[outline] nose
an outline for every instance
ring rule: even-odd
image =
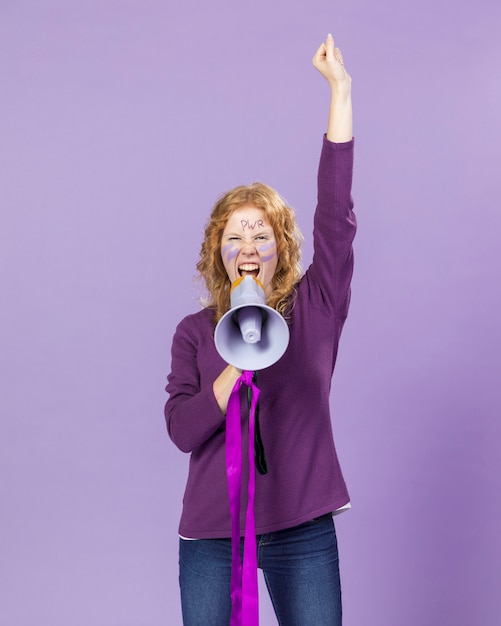
[[[246,255],[251,255],[255,253],[256,252],[256,248],[253,241],[244,241],[241,248],[241,252]]]

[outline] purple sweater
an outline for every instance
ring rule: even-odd
[[[289,326],[290,342],[285,354],[277,363],[257,373],[260,391],[260,425],[269,473],[256,476],[255,515],[257,533],[262,534],[298,525],[318,516],[334,511],[350,501],[334,446],[329,407],[329,394],[341,331],[348,312],[353,261],[352,243],[356,229],[351,192],[353,161],[353,141],[340,144],[331,143],[324,137],[318,175],[318,202],[314,220],[314,254],[312,263],[297,286],[297,294]],[[191,452],[189,471],[179,529],[181,536],[193,538],[212,538],[231,537],[231,522],[225,464],[225,422],[213,394],[212,383],[227,365],[215,350],[213,310],[204,309],[181,320],[173,339],[171,371],[166,389],[170,396],[164,408],[169,436],[182,451]],[[244,462],[241,517],[242,535],[245,525],[247,479]],[[242,417],[248,414],[246,392],[241,393]],[[248,448],[244,428],[243,447]]]

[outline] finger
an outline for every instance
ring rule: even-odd
[[[335,57],[335,47],[333,35],[329,33],[327,36],[325,44],[326,50],[326,56],[329,60]]]

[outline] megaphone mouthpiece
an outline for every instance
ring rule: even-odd
[[[248,344],[254,344],[261,340],[262,316],[261,310],[256,306],[249,306],[241,308],[235,313],[243,340]]]

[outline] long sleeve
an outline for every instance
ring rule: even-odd
[[[350,286],[353,270],[353,253],[352,244],[356,231],[356,218],[353,212],[353,201],[351,195],[354,141],[336,144],[329,141],[324,137],[318,173],[318,200],[314,220],[314,252],[313,261],[307,273],[307,279],[311,301],[324,306],[329,314],[344,321],[348,311],[350,295]]]
[[[206,331],[209,341],[213,342],[211,325],[209,316],[190,316],[182,321],[177,327],[172,346],[172,364],[166,389],[170,396],[165,407],[165,414],[168,432],[175,445],[185,452],[190,452],[205,442],[219,429],[223,426],[224,420],[213,393],[212,382],[208,376],[202,378],[198,363],[198,357],[202,348],[200,338],[201,333],[194,332],[189,320],[202,322],[202,333]],[[220,369],[224,367],[224,363],[220,360]]]

